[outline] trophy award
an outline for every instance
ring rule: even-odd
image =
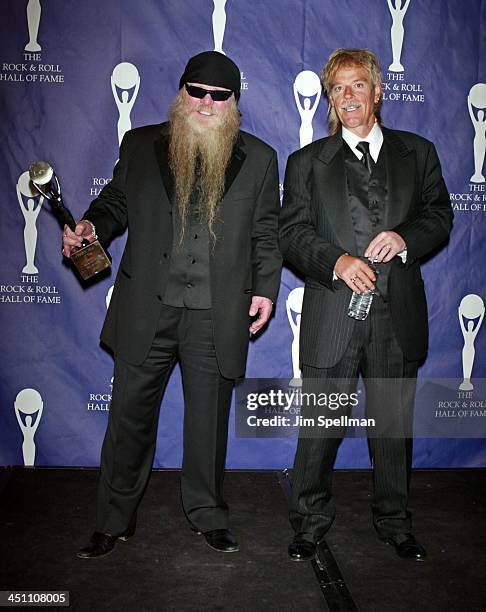
[[[30,179],[35,187],[46,199],[50,201],[52,209],[62,226],[66,225],[74,232],[76,223],[71,213],[62,201],[60,183],[52,168],[47,162],[41,161],[36,161],[29,168],[29,173]],[[100,272],[110,267],[112,260],[96,238],[93,242],[83,239],[81,248],[71,254],[70,258],[81,276],[83,280],[88,280]]]

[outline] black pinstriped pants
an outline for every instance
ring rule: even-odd
[[[410,436],[413,418],[413,403],[418,362],[409,362],[404,357],[393,330],[388,305],[382,298],[375,297],[369,316],[363,321],[357,321],[349,344],[341,360],[334,367],[322,369],[303,364],[303,392],[325,393],[342,392],[349,394],[355,391],[359,374],[363,376],[366,392],[366,418],[375,418],[380,424],[382,435],[370,431],[368,438],[374,473],[374,496],[372,506],[373,524],[382,537],[411,531],[411,519],[407,504],[412,454],[412,440]],[[338,449],[345,432],[343,427],[330,432],[315,427],[311,435],[301,427],[292,476],[292,495],[290,507],[290,520],[295,532],[310,540],[318,541],[332,525],[336,511],[332,494],[332,472]],[[324,409],[313,407],[302,409],[302,416],[314,418]],[[328,410],[325,414],[334,418],[343,414],[350,414],[349,406],[337,412]],[[392,379],[383,382],[377,379]]]

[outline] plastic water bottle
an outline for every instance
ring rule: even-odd
[[[348,316],[357,320],[365,320],[369,314],[374,295],[377,295],[377,289],[371,290],[365,293],[359,293],[353,292],[348,308]],[[372,269],[376,276],[378,271],[371,261],[367,261],[368,266]]]

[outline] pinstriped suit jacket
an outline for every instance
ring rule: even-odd
[[[338,134],[314,142],[291,155],[286,168],[283,205],[280,218],[280,247],[284,258],[305,275],[305,290],[301,323],[300,362],[319,368],[332,367],[340,360],[348,344],[356,321],[346,316],[351,290],[341,281],[333,281],[333,272],[336,261],[343,253],[357,255],[355,237],[349,210],[342,136]],[[388,293],[394,330],[407,360],[420,360],[426,356],[428,341],[427,307],[419,260],[446,240],[451,230],[453,213],[434,144],[413,133],[383,128],[387,178],[387,202],[385,216],[385,227],[401,235],[407,244],[407,260],[404,265],[397,256],[391,263],[388,285]]]

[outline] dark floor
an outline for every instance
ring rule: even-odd
[[[136,537],[126,543],[119,542],[111,555],[103,559],[77,560],[75,550],[86,542],[93,528],[97,472],[90,470],[31,469],[8,470],[10,477],[0,496],[0,590],[70,590],[71,609],[96,612],[100,610],[215,611],[315,611],[328,609],[311,564],[289,562],[285,551],[291,534],[286,515],[286,501],[275,472],[228,472],[226,479],[226,496],[231,508],[232,526],[240,542],[240,553],[222,554],[208,549],[201,537],[190,531],[179,504],[179,473],[168,471],[154,472],[141,507]],[[486,470],[468,471],[428,471],[414,472],[410,505],[415,514],[415,535],[427,548],[428,558],[423,564],[397,559],[392,549],[375,538],[369,514],[371,475],[367,472],[336,472],[335,491],[339,514],[327,540],[358,609],[383,612],[402,610],[474,611],[486,610]]]
[[[414,536],[425,546],[428,556],[424,562],[408,562],[397,557],[388,545],[377,540],[372,527],[370,507],[372,484],[372,477],[370,472],[349,472],[336,474],[335,496],[339,514],[326,540],[342,572],[349,589],[359,610],[380,612],[415,611],[469,612],[486,610],[486,470],[448,470],[444,471],[415,471],[412,477],[410,505],[413,514]]]

